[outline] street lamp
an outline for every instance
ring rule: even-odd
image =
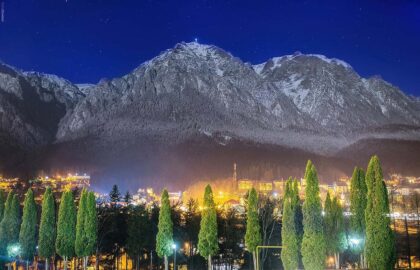
[[[12,258],[16,259],[17,256],[19,256],[21,249],[19,244],[11,244],[7,246],[7,252],[9,257]],[[12,268],[11,267],[11,263],[8,264],[8,269]]]
[[[350,243],[354,245],[352,246],[358,246],[361,240],[357,238],[350,238]]]
[[[365,260],[364,252],[362,251],[360,252],[359,246],[360,245],[364,245],[362,244],[363,238],[362,239],[354,237],[351,237],[349,240],[350,243],[352,248],[356,250],[361,253],[360,254],[360,264],[364,269],[366,265]]]
[[[174,242],[172,245],[172,247],[174,251],[174,270],[176,270],[176,250],[177,246]]]

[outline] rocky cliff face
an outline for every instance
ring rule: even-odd
[[[331,155],[361,139],[371,138],[420,140],[420,103],[418,98],[407,96],[397,88],[378,77],[362,78],[345,62],[320,55],[295,54],[271,59],[264,63],[253,66],[244,62],[218,47],[193,43],[178,44],[124,76],[110,80],[101,80],[97,85],[77,85],[56,76],[32,72],[24,72],[0,63],[0,139],[2,146],[12,144],[31,149],[41,146],[56,149],[64,145],[66,149],[57,159],[72,152],[75,156],[93,160],[97,157],[104,158],[118,156],[123,152],[130,158],[138,156],[137,152],[153,153],[155,148],[172,149],[193,141],[203,144],[214,143],[222,147],[237,141],[291,148],[297,148],[317,154]]]
[[[281,144],[317,152],[330,153],[363,137],[378,136],[388,136],[382,132],[371,133],[379,128],[388,127],[397,126],[420,126],[419,103],[413,98],[407,96],[397,88],[379,78],[363,79],[345,62],[319,55],[307,55],[297,54],[271,59],[263,64],[252,66],[217,47],[195,43],[181,43],[144,64],[126,76],[108,81],[102,81],[97,85],[89,88],[86,96],[64,117],[57,134],[58,141],[67,141],[90,135],[117,140],[121,137],[155,136],[169,143],[184,141],[198,133],[210,136],[214,133],[265,143]],[[412,131],[397,136],[410,138],[420,135]]]
[[[397,88],[378,77],[374,77],[367,79],[362,78],[353,70],[351,66],[337,59],[329,59],[321,55],[304,55],[298,54],[271,59],[263,64],[255,66],[255,70],[266,80],[276,85],[279,91],[290,97],[296,106],[314,120],[319,128],[333,131],[346,133],[350,131],[396,124],[402,124],[418,126],[420,122],[419,108],[413,98],[407,96]]]
[[[54,142],[59,123],[69,109],[70,110],[84,95],[70,82],[52,75],[41,74],[37,73],[25,73],[18,70],[5,64],[0,64],[0,132],[4,138],[8,138],[23,148],[29,147],[29,148]]]

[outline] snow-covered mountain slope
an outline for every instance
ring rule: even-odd
[[[122,152],[130,158],[153,152],[156,145],[162,149],[179,146],[191,141],[199,141],[200,148],[210,140],[223,148],[233,142],[244,142],[259,145],[276,145],[282,147],[297,148],[314,153],[331,155],[360,140],[369,138],[398,140],[405,139],[420,141],[420,103],[418,98],[407,96],[396,87],[377,77],[363,78],[348,64],[343,61],[313,54],[297,54],[273,58],[264,63],[253,66],[244,62],[218,47],[193,43],[180,43],[141,65],[125,76],[108,80],[102,80],[96,85],[81,84],[77,85],[56,76],[30,72],[23,72],[4,64],[0,64],[0,143],[12,142],[24,146],[48,145],[54,149],[65,145],[65,154],[54,157],[58,160],[67,154],[94,160],[95,155],[118,157]]]
[[[292,99],[299,110],[307,114],[317,123],[319,128],[334,130],[345,133],[366,128],[372,128],[386,125],[401,124],[418,126],[420,122],[419,106],[413,99],[407,96],[396,87],[377,77],[366,79],[362,78],[345,62],[335,59],[329,59],[324,56],[316,55],[305,55],[297,53],[297,54],[271,59],[265,63],[253,67],[264,79],[276,85],[277,89]]]
[[[49,75],[38,73],[25,73],[5,64],[0,63],[0,132],[3,137],[23,147],[33,147],[44,144],[53,142],[57,131],[59,122],[66,112],[76,104],[83,95],[72,83],[54,75]]]
[[[97,84],[75,84],[53,75],[22,71],[0,63],[0,169],[13,168],[18,172],[34,169],[80,168],[98,173],[100,177],[112,177],[136,179],[140,176],[147,176],[153,183],[154,179],[193,179],[225,175],[230,172],[233,161],[251,165],[255,162],[281,163],[283,176],[296,175],[309,157],[320,164],[320,174],[331,179],[346,170],[350,171],[362,152],[364,158],[379,151],[385,166],[395,171],[417,172],[412,165],[404,168],[404,164],[419,163],[417,151],[420,144],[420,99],[406,95],[396,87],[377,77],[363,78],[348,64],[340,60],[313,54],[297,54],[273,58],[264,63],[253,66],[244,62],[218,47],[194,43],[181,43],[146,62],[125,76],[108,80],[103,79]],[[392,155],[399,149],[398,156]]]
[[[397,88],[377,77],[363,79],[344,61],[314,54],[303,55],[299,53],[271,59],[261,65],[251,66],[216,46],[191,43],[179,44],[140,66],[124,77],[101,82],[85,91],[86,95],[62,120],[57,135],[58,142],[68,141],[90,135],[117,140],[122,136],[134,138],[141,136],[152,136],[171,143],[182,141],[197,133],[225,133],[235,137],[263,143],[271,143],[301,148],[316,152],[331,153],[359,139],[368,137],[419,138],[418,130],[401,131],[398,126],[415,127],[420,125],[419,102],[407,96]],[[387,126],[387,132],[378,131]]]
[[[186,127],[196,132],[200,130],[228,132],[243,134],[252,128],[274,130],[297,126],[304,127],[307,121],[306,116],[300,112],[289,98],[278,92],[269,105],[258,100],[260,95],[267,92],[274,94],[277,90],[267,83],[248,65],[217,47],[195,43],[180,43],[150,61],[145,63],[126,76],[108,81],[101,81],[95,88],[90,88],[85,99],[78,103],[71,114],[67,115],[62,122],[57,138],[61,141],[70,139],[94,132],[99,126],[108,127],[99,129],[114,138],[113,132],[137,132],[143,134],[156,129],[177,129],[177,136],[186,131]]]

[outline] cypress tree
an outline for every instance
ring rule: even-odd
[[[164,258],[165,270],[169,270],[168,260],[168,256],[170,256],[172,252],[173,236],[173,223],[171,217],[171,210],[168,193],[166,189],[164,189],[161,196],[161,207],[159,212],[158,231],[156,239],[156,251],[159,257]]]
[[[210,185],[206,185],[204,196],[204,201],[200,226],[198,248],[201,256],[208,259],[208,269],[211,270],[212,268],[212,256],[216,254],[218,250],[218,242],[217,221],[217,217],[214,200],[213,199],[213,193]]]
[[[87,207],[85,223],[86,239],[87,239],[86,244],[86,248],[85,246],[87,256],[91,256],[95,251],[97,240],[97,216],[96,201],[95,196],[93,192],[88,192],[87,197]]]
[[[305,269],[317,270],[321,270],[325,268],[325,261],[326,247],[323,229],[322,208],[319,193],[319,187],[317,173],[313,164],[309,160],[307,166],[307,171],[305,172],[306,180],[305,200],[303,206],[303,226],[304,230],[301,250],[303,263]]]
[[[0,222],[2,221],[5,208],[5,205],[6,197],[3,191],[1,189],[0,191]]]
[[[346,230],[344,222],[344,217],[343,208],[340,203],[337,197],[335,197],[332,203],[333,207],[333,211],[336,228],[335,241],[334,241],[336,244],[335,249],[336,255],[337,269],[339,269],[340,265],[340,253],[343,253],[348,247],[348,242]]]
[[[50,187],[48,187],[45,192],[43,197],[41,217],[39,233],[38,248],[38,255],[45,259],[45,269],[48,270],[49,268],[49,259],[55,255],[55,250],[56,228],[56,224],[55,203],[53,195]]]
[[[76,233],[75,248],[75,252],[76,254],[79,258],[83,258],[83,267],[85,270],[86,266],[86,256],[89,256],[86,244],[88,240],[85,224],[86,226],[87,212],[87,200],[88,192],[84,189],[83,188],[80,198],[77,214]]]
[[[247,220],[246,227],[245,244],[248,250],[253,254],[254,270],[258,269],[257,268],[256,263],[256,255],[257,257],[256,250],[257,246],[261,243],[262,239],[261,234],[258,213],[258,195],[255,189],[256,188],[252,188],[249,193],[248,197],[247,208]]]
[[[327,193],[327,197],[325,203],[325,213],[324,220],[325,232],[326,246],[327,254],[334,256],[335,264],[337,269],[339,269],[340,263],[340,253],[344,251],[347,246],[346,236],[345,232],[343,216],[343,210],[336,196],[332,201],[330,195],[331,194]]]
[[[8,256],[14,258],[19,255],[15,250],[14,247],[19,241],[20,218],[20,207],[19,200],[17,195],[13,195],[7,210],[6,212],[7,216],[6,221],[4,225],[4,231],[2,232],[6,234],[7,243],[6,241],[5,243]]]
[[[331,197],[329,192],[327,192],[326,198],[324,204],[324,230],[325,236],[326,250],[326,254],[329,255],[335,254],[333,250],[334,248],[333,238],[334,238],[333,234],[335,233],[334,228],[334,218],[332,202]]]
[[[350,217],[350,241],[352,250],[357,254],[361,253],[360,254],[360,263],[361,267],[366,268],[366,265],[364,257],[365,235],[366,226],[365,219],[365,213],[367,202],[367,188],[365,178],[365,174],[363,170],[356,167],[353,172],[351,180],[350,197],[350,210],[352,214]]]
[[[9,242],[9,234],[7,233],[9,225],[9,219],[10,205],[12,204],[13,194],[11,191],[7,196],[6,203],[5,201],[4,206],[3,217],[0,223],[0,254],[6,254],[7,246]]]
[[[19,241],[19,232],[21,223],[20,212],[20,207],[19,200],[17,195],[13,195],[12,201],[10,206],[10,210],[9,214],[10,220],[8,234],[9,232],[9,245],[12,244],[17,244]]]
[[[393,269],[395,262],[395,249],[394,236],[390,226],[389,205],[386,186],[383,180],[383,176],[379,158],[375,155],[370,160],[366,174],[366,182],[368,191],[367,196],[367,205],[365,213],[366,225],[366,257],[369,269],[378,270]]]
[[[4,235],[2,235],[1,228],[1,222],[2,222],[5,209],[6,196],[2,190],[0,190],[0,254],[4,254],[3,251],[3,247],[4,243],[3,243],[5,240],[3,238]],[[0,258],[0,269],[3,269],[3,261],[1,257]]]
[[[76,209],[74,201],[73,192],[71,191],[65,191],[62,195],[60,204],[59,209],[57,227],[57,236],[55,244],[57,254],[63,258],[64,262],[64,269],[67,270],[67,264],[68,258],[74,257],[75,251],[75,238],[76,216]]]
[[[36,248],[36,235],[37,217],[37,213],[36,204],[34,198],[33,192],[30,188],[26,194],[24,202],[23,215],[21,227],[20,226],[19,242],[21,250],[21,255],[22,259],[27,261],[26,268],[29,269],[29,265],[28,261],[32,259],[34,256]]]
[[[297,179],[293,181],[290,177],[286,182],[283,206],[282,225],[281,236],[282,234],[282,244],[283,248],[281,252],[281,257],[284,270],[294,270],[299,268],[300,254],[301,228],[302,224],[300,203],[297,183]]]
[[[5,203],[4,210],[3,218],[0,223],[0,254],[6,254],[7,252],[7,247],[10,241],[10,236],[9,232],[10,224],[10,209],[13,197],[13,193],[9,192]]]

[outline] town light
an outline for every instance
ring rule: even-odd
[[[17,257],[20,253],[20,251],[21,249],[19,244],[12,244],[7,247],[8,256],[11,257]]]
[[[350,238],[350,243],[355,246],[359,245],[361,241],[361,239],[355,238]]]
[[[177,247],[177,246],[174,242],[172,245],[172,247],[175,251]]]

